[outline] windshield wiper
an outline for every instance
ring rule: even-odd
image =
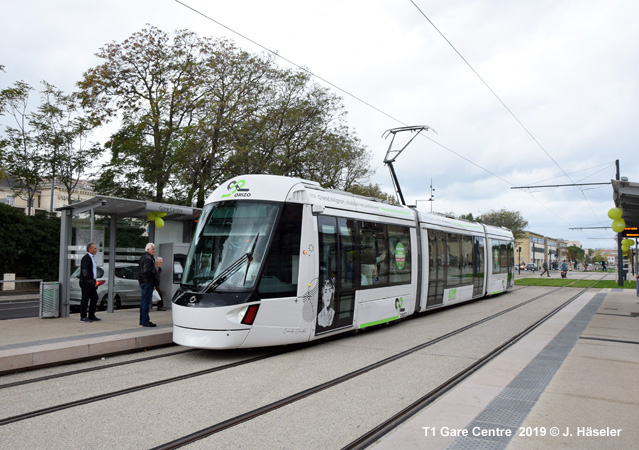
[[[258,233],[252,246],[251,250],[243,255],[230,265],[216,277],[212,280],[202,289],[201,293],[205,293],[211,289],[214,291],[218,287],[239,270],[245,262],[248,262],[247,267],[247,273],[248,271],[248,267],[253,258],[253,253],[260,233]]]
[[[257,241],[259,237],[259,233],[258,233],[253,244],[250,252],[245,255],[248,255],[248,261],[243,281],[242,286],[245,286],[246,282],[246,280],[250,266],[253,260],[253,255],[256,245]]]

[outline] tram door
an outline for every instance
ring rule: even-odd
[[[359,256],[355,246],[356,224],[355,220],[318,215],[319,249],[318,309],[315,335],[331,331],[339,328],[352,326],[354,313],[356,280],[358,279]]]
[[[473,237],[473,260],[474,264],[473,281],[474,279],[473,297],[483,296],[485,294],[484,289],[484,280],[485,276],[484,269],[485,265],[484,258],[484,237]]]
[[[446,240],[446,234],[440,231],[428,230],[429,259],[429,275],[428,288],[427,307],[443,304],[443,293],[447,274],[446,271],[445,259],[447,256],[447,252],[445,252]]]

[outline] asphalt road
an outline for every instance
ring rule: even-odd
[[[39,300],[28,298],[20,299],[20,298],[8,300],[4,300],[0,297],[0,320],[39,317]]]

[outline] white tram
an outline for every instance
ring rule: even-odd
[[[246,348],[305,342],[346,331],[361,329],[404,318],[419,312],[503,292],[513,287],[515,254],[511,230],[446,217],[347,193],[324,189],[317,183],[300,179],[266,175],[246,175],[234,179],[215,190],[204,207],[188,255],[180,289],[173,298],[173,342],[184,346],[215,349]]]

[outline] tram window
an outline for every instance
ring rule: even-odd
[[[495,240],[492,241],[493,259],[493,273],[511,273],[510,267],[514,265],[514,250],[513,243],[509,241]]]
[[[338,301],[339,305],[338,306],[338,315],[337,319],[347,319],[352,318],[354,309],[354,304],[355,294],[349,294],[345,295],[341,295]]]
[[[361,281],[362,287],[368,286],[377,287],[388,285],[388,281],[389,261],[387,239],[384,225],[378,223],[360,222],[360,231]]]
[[[390,257],[389,266],[390,285],[401,284],[406,284],[411,282],[411,265],[410,228],[390,225],[387,228],[388,234]]]
[[[322,257],[320,261],[320,279],[323,281],[329,279],[334,280],[337,274],[337,241],[336,232],[337,226],[335,217],[323,216],[318,216],[319,234],[319,244],[321,248],[321,253]]]
[[[297,286],[299,263],[299,256],[301,237],[302,206],[295,204],[285,204],[270,245],[267,257],[265,261],[258,290],[263,297],[295,296],[297,292]]]
[[[460,259],[461,254],[459,241],[461,236],[452,233],[448,233],[446,242],[447,264],[447,272],[446,287],[449,288],[461,285],[461,280]]]
[[[340,271],[341,289],[353,289],[355,286],[355,282],[357,274],[357,257],[355,244],[356,222],[350,219],[338,218],[339,239],[340,265]]]
[[[461,238],[461,270],[462,284],[465,285],[473,284],[474,265],[473,254],[473,246],[472,237],[464,235]]]

